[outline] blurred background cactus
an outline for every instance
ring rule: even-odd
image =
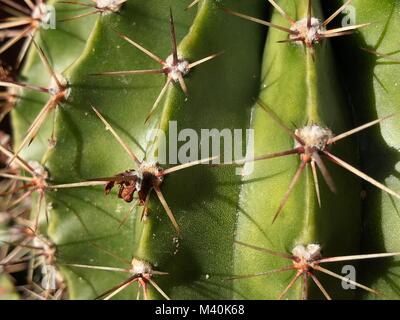
[[[400,297],[398,263],[400,216],[399,148],[400,64],[399,54],[400,2],[395,0],[278,0],[174,0],[18,1],[0,0],[1,106],[0,299],[278,299],[379,299]],[[234,151],[236,164],[208,165],[228,158]],[[233,151],[230,147],[235,136],[243,142]]]

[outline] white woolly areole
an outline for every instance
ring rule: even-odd
[[[151,264],[143,260],[136,259],[134,258],[131,263],[132,268],[131,269],[131,273],[135,275],[141,275],[146,274],[151,275],[153,271],[153,268]]]
[[[46,6],[43,2],[42,4],[36,6],[32,12],[31,17],[36,20],[40,20],[43,23],[47,23],[50,18],[47,13],[48,13],[48,11]]]
[[[54,264],[56,257],[56,248],[54,244],[48,239],[42,236],[35,236],[32,241],[32,246],[38,248],[40,248],[43,253],[40,258],[42,262],[42,268],[42,273],[47,274],[46,270],[44,269],[43,268],[46,268],[46,265],[50,265]]]
[[[184,76],[188,74],[190,70],[188,67],[190,63],[186,60],[180,57],[178,57],[178,62],[174,65],[173,59],[173,55],[171,55],[166,59],[166,63],[165,67],[169,69],[169,71],[168,76],[177,83],[179,80],[179,75],[180,75]]]
[[[41,165],[38,161],[29,161],[28,163],[32,168],[36,176],[43,178],[44,180],[48,179],[49,174],[45,167]]]
[[[304,261],[311,262],[312,262],[321,257],[321,246],[317,244],[308,244],[307,246],[301,245],[297,245],[292,251],[293,256],[294,256]]]
[[[302,128],[295,131],[295,134],[304,141],[306,147],[316,148],[321,151],[325,149],[329,140],[334,137],[333,133],[329,128],[325,128],[315,124],[307,126]],[[296,139],[295,143],[296,147],[302,146]]]
[[[50,88],[48,88],[51,95],[56,95],[63,91],[65,92],[65,94],[64,98],[67,99],[70,93],[70,88],[68,88],[68,81],[60,74],[56,73],[56,76],[58,80],[64,88],[64,89],[59,88],[59,87],[55,79],[52,76],[51,81],[49,87]]]
[[[141,176],[143,179],[143,174],[147,173],[157,177],[158,181],[161,182],[163,181],[163,177],[158,175],[160,175],[163,171],[163,168],[155,161],[151,161],[147,162],[143,162],[140,167],[138,171],[142,176]]]
[[[291,34],[290,35],[290,39],[295,39],[299,37],[305,38],[305,42],[310,44],[314,43],[318,43],[320,39],[320,33],[327,30],[326,29],[322,24],[322,22],[320,19],[312,17],[311,20],[311,26],[312,27],[308,28],[307,23],[308,18],[305,18],[296,22],[290,29],[298,33],[297,35]],[[303,41],[297,41],[297,43],[303,43]]]
[[[42,236],[35,236],[33,240],[32,241],[32,246],[35,247],[39,248],[48,255],[51,256],[55,255],[55,247],[49,240]]]
[[[125,1],[126,3],[126,0],[96,0],[96,5],[98,9],[102,9],[110,11],[115,12],[119,11],[120,8]]]

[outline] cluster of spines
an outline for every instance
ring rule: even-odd
[[[31,246],[29,242],[41,237],[38,233],[39,215],[46,194],[49,190],[99,185],[105,185],[107,194],[116,183],[120,188],[119,197],[128,202],[132,202],[135,191],[139,193],[137,204],[144,206],[142,218],[148,215],[148,204],[150,192],[154,190],[170,219],[177,233],[180,234],[180,229],[161,191],[160,186],[165,175],[192,166],[208,162],[213,159],[205,159],[163,170],[157,163],[147,163],[139,159],[100,113],[92,106],[93,110],[135,163],[136,169],[109,178],[96,178],[88,181],[59,185],[49,183],[47,171],[42,167],[35,168],[19,156],[20,151],[34,139],[41,126],[58,105],[68,98],[69,84],[54,71],[42,48],[35,43],[34,36],[41,23],[42,16],[37,17],[29,0],[28,8],[32,10],[31,17],[20,21],[19,25],[6,21],[2,29],[14,28],[23,25],[22,21],[29,21],[27,29],[13,37],[0,50],[5,51],[22,38],[26,38],[26,43],[18,62],[22,61],[28,47],[33,44],[53,81],[48,88],[17,82],[2,75],[0,84],[7,88],[20,88],[33,90],[49,94],[50,98],[29,129],[24,139],[15,153],[2,145],[0,151],[8,158],[6,171],[0,174],[13,182],[12,188],[8,187],[4,195],[20,195],[13,199],[13,206],[28,198],[34,191],[39,193],[37,213],[33,226],[24,225],[31,230],[27,245],[24,239],[16,243],[9,243],[19,249],[41,250],[41,254],[54,264],[55,260],[55,250],[51,254],[42,248]],[[312,166],[317,198],[321,204],[316,168],[318,167],[331,190],[335,191],[334,184],[320,157],[321,153],[332,161],[394,196],[400,197],[398,193],[391,190],[330,153],[328,146],[350,135],[365,129],[382,121],[387,118],[377,120],[335,137],[327,128],[313,124],[297,130],[293,132],[282,123],[264,103],[258,103],[265,110],[294,138],[296,145],[294,149],[273,154],[265,155],[244,162],[262,160],[299,153],[301,160],[301,164],[275,216],[274,221],[282,210],[289,196],[308,162]],[[314,58],[315,56],[314,46],[325,38],[346,35],[351,31],[369,25],[365,24],[326,31],[325,26],[341,13],[349,1],[324,22],[315,22],[312,13],[311,1],[309,1],[307,18],[296,22],[274,1],[268,0],[291,24],[290,28],[279,26],[223,8],[228,13],[287,32],[290,38],[281,42],[302,42]],[[123,34],[116,34],[162,65],[162,69],[146,70],[116,71],[99,73],[98,75],[119,76],[154,73],[165,74],[167,78],[166,83],[150,111],[147,121],[157,107],[171,83],[177,82],[187,96],[188,94],[184,77],[192,68],[214,58],[219,54],[214,54],[191,63],[178,55],[172,12],[170,18],[172,53],[165,61]],[[169,298],[160,287],[151,279],[153,275],[163,275],[167,273],[157,272],[148,262],[134,258],[130,263],[132,268],[124,269],[74,264],[68,265],[78,267],[130,273],[131,275],[127,280],[100,296],[107,299],[112,297],[134,282],[143,288],[143,296],[147,299],[147,283],[151,284],[164,298]],[[297,270],[297,274],[280,297],[283,297],[298,279],[303,275],[305,287],[309,276],[327,298],[331,298],[312,272],[317,270],[335,276],[318,265],[323,262],[352,260],[397,256],[399,253],[321,259],[305,260],[303,256],[294,254],[289,257],[294,261],[294,266],[284,270]],[[86,14],[72,17],[65,20],[72,20],[94,14],[104,14],[118,12],[125,1],[102,1],[94,1],[95,3],[86,7],[94,9]],[[1,258],[0,265],[4,268],[20,264],[19,260],[10,260],[11,252]],[[8,92],[6,100],[9,106],[16,94]],[[1,1],[21,13],[23,8],[17,8],[6,0]],[[376,294],[377,292],[358,283],[353,283],[357,286]],[[86,6],[81,3],[65,1],[66,4]],[[46,298],[52,296],[48,291],[39,295]],[[37,7],[41,10],[43,2],[37,1]],[[21,174],[21,170],[30,174],[31,178]],[[200,1],[193,1],[188,8],[193,6]],[[307,297],[307,290],[304,289],[303,298]],[[54,130],[51,139],[55,144]],[[238,243],[255,249],[254,246]],[[383,53],[377,56],[386,57]],[[309,32],[313,27],[315,32]],[[314,38],[308,38],[311,33]],[[305,253],[308,247],[303,247]],[[285,255],[270,252],[275,255]],[[316,139],[318,144],[313,144]]]

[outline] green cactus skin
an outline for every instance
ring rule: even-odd
[[[358,21],[373,21],[373,25],[350,39],[341,39],[337,44],[335,50],[340,62],[343,82],[348,93],[356,124],[361,123],[387,115],[398,113],[400,93],[398,88],[400,81],[399,75],[400,63],[390,59],[398,59],[397,52],[399,48],[397,31],[400,24],[399,2],[393,1],[356,1],[352,4],[356,9]],[[362,252],[374,252],[399,250],[399,243],[398,230],[400,221],[398,212],[399,200],[365,184],[364,188],[366,195],[362,203],[363,211],[363,231],[361,247]],[[375,176],[389,187],[398,191],[400,186],[398,178],[399,120],[395,117],[386,121],[379,127],[367,131],[360,136],[360,145],[361,163],[364,171]],[[360,277],[364,278],[366,284],[384,292],[386,298],[398,299],[400,292],[397,285],[398,264],[394,261],[377,261],[373,269],[368,263],[360,264]],[[360,47],[383,54],[396,53],[390,58],[380,58],[373,54],[359,50]],[[362,299],[366,298],[375,299],[373,295],[363,293],[358,298]]]
[[[281,252],[290,252],[298,244],[318,243],[322,245],[324,255],[329,256],[356,253],[359,249],[360,206],[358,200],[360,189],[358,180],[335,166],[327,164],[333,178],[337,184],[338,194],[332,194],[323,181],[320,180],[322,207],[318,207],[311,170],[309,167],[291,196],[282,214],[272,226],[271,221],[300,163],[297,155],[272,160],[262,161],[256,165],[254,173],[246,179],[257,182],[243,184],[241,192],[241,206],[248,215],[240,214],[237,227],[237,239],[243,242]],[[334,64],[329,43],[324,42],[317,46],[315,64],[302,47],[294,45],[283,44],[277,47],[277,41],[284,39],[285,33],[270,29],[265,50],[263,69],[263,83],[260,98],[273,109],[290,128],[292,123],[299,127],[311,122],[330,127],[334,132],[339,133],[351,128],[344,101],[335,80]],[[294,140],[276,124],[267,113],[259,108],[255,108],[251,125],[255,130],[256,141],[255,148],[258,154],[262,154],[287,150],[293,147]],[[236,286],[244,297],[252,299],[276,299],[289,283],[292,272],[286,272],[278,275],[274,275],[264,281],[257,280],[237,281]],[[287,261],[261,253],[250,256],[250,249],[242,246],[236,246],[235,274],[249,274],[271,270],[287,265]],[[297,2],[297,6],[291,1],[281,1],[280,5],[296,20],[306,17],[307,10],[306,1]],[[353,163],[358,155],[351,153],[355,148],[352,139],[334,145],[332,152]],[[344,298],[349,294],[340,289],[340,283],[321,277],[325,287],[335,298]],[[272,22],[281,25],[286,25],[287,21],[277,13],[273,15]],[[297,288],[290,292],[289,298],[298,298],[300,294],[300,281]],[[314,15],[321,17],[319,5],[313,5]],[[319,296],[317,290],[312,289],[310,297],[315,298]],[[267,201],[256,201],[261,198]]]
[[[161,119],[161,125],[164,129],[168,121],[177,120],[180,128],[245,128],[252,102],[256,95],[264,29],[227,16],[212,3],[204,3],[194,23],[194,11],[186,13],[184,4],[171,1],[160,6],[158,1],[147,1],[146,4],[127,3],[120,16],[108,16],[98,21],[83,55],[66,76],[74,84],[69,101],[72,105],[69,110],[60,112],[57,134],[70,144],[59,143],[49,158],[48,166],[56,182],[73,182],[85,179],[112,175],[132,167],[131,161],[93,113],[88,103],[74,105],[74,101],[89,101],[98,108],[141,158],[144,153],[134,144],[133,139],[146,148],[145,134]],[[231,250],[239,188],[239,180],[232,168],[216,169],[196,167],[167,178],[162,188],[183,231],[183,239],[174,244],[175,233],[158,200],[152,201],[150,217],[144,226],[140,221],[140,214],[133,217],[119,231],[117,226],[131,206],[116,200],[116,195],[105,197],[100,188],[85,190],[85,199],[81,199],[82,190],[59,191],[53,195],[54,216],[48,232],[59,245],[60,259],[67,262],[114,266],[122,264],[87,245],[88,240],[99,239],[98,244],[125,258],[138,257],[156,264],[159,270],[168,272],[172,275],[157,280],[171,298],[229,298],[232,291],[219,289],[223,276],[231,274],[232,257],[225,254]],[[222,50],[230,53],[195,69],[187,80],[190,97],[187,102],[179,87],[170,89],[162,112],[152,118],[148,128],[144,124],[144,120],[165,80],[157,75],[113,78],[89,76],[96,72],[153,67],[151,60],[118,37],[112,29],[118,30],[160,55],[167,56],[171,53],[168,29],[168,6],[173,5],[178,39],[185,37],[178,48],[182,55],[192,61]],[[116,284],[123,276],[69,268],[67,273],[71,298],[92,298]],[[238,5],[239,9],[250,9],[255,15],[262,7],[259,2],[254,1],[244,5]],[[240,43],[234,41],[243,30],[248,30],[249,38]],[[118,298],[134,298],[137,294],[134,289],[121,294]],[[135,15],[135,29],[131,24],[131,14]],[[221,109],[220,105],[229,105],[229,111]],[[97,144],[97,148],[86,148],[87,144]],[[100,219],[106,219],[106,223],[92,223]],[[206,274],[217,275],[207,281]],[[203,245],[206,233],[209,245]],[[68,230],[60,225],[74,225]],[[95,290],[88,291],[88,282]],[[72,168],[66,176],[65,167]],[[77,216],[81,218],[88,231],[82,225]],[[124,100],[116,103],[116,96]],[[249,52],[243,51],[242,47],[249,48]],[[152,21],[147,16],[158,17]],[[200,261],[208,261],[207,267]],[[214,195],[217,189],[221,196]],[[83,249],[86,257],[82,259]],[[147,156],[152,157],[149,149]],[[219,30],[218,36],[213,30]],[[179,274],[186,274],[182,279]],[[211,96],[210,91],[217,92]],[[193,262],[186,266],[188,260]],[[96,281],[100,277],[104,280]]]
[[[277,43],[288,35],[230,15],[220,9],[220,5],[230,9],[282,25],[288,24],[266,0],[199,1],[198,9],[183,10],[192,2],[179,0],[128,0],[118,14],[101,15],[60,23],[60,28],[41,32],[39,43],[50,57],[55,69],[67,79],[71,89],[68,100],[57,108],[55,125],[57,145],[48,150],[51,127],[51,118],[33,143],[21,153],[25,159],[42,161],[49,171],[52,183],[69,183],[110,176],[133,168],[132,161],[93,112],[91,106],[95,106],[140,158],[151,159],[157,155],[160,141],[149,143],[145,137],[158,126],[167,133],[171,121],[177,121],[178,129],[190,128],[199,133],[204,129],[255,129],[255,156],[293,148],[293,139],[253,102],[259,98],[271,108],[286,125],[294,129],[311,122],[330,127],[337,134],[396,111],[400,101],[397,74],[398,65],[376,65],[376,57],[358,48],[375,46],[389,16],[386,33],[377,51],[385,53],[397,50],[395,41],[400,19],[397,1],[354,0],[358,23],[380,21],[347,38],[324,41],[316,46],[315,60],[299,45]],[[298,244],[319,243],[326,257],[376,252],[391,252],[399,250],[396,228],[400,222],[393,199],[368,185],[366,201],[361,199],[362,184],[359,178],[326,161],[329,170],[337,186],[338,194],[333,194],[320,176],[322,207],[318,206],[311,170],[307,168],[280,216],[273,225],[272,219],[299,164],[298,155],[256,162],[254,173],[244,177],[237,176],[235,166],[197,166],[167,176],[161,188],[182,230],[182,237],[178,238],[164,210],[154,194],[151,199],[149,219],[140,221],[142,207],[137,209],[121,227],[120,223],[132,206],[118,199],[115,191],[106,197],[101,187],[56,190],[46,192],[46,201],[52,205],[50,224],[41,227],[57,246],[57,262],[67,282],[70,299],[92,299],[126,279],[126,274],[80,268],[67,265],[72,264],[125,268],[130,265],[104,252],[107,250],[129,262],[133,257],[151,262],[157,270],[170,273],[153,279],[173,299],[276,299],[292,279],[294,271],[259,278],[230,281],[231,276],[260,273],[288,265],[280,258],[260,253],[238,244],[234,240],[288,254]],[[332,153],[365,171],[395,190],[400,190],[396,172],[398,141],[398,121],[392,119],[359,135],[342,140],[332,147]],[[164,59],[171,54],[168,16],[170,6],[173,11],[180,55],[192,61],[223,51],[223,55],[196,68],[185,78],[189,93],[187,99],[178,85],[170,87],[165,98],[147,125],[143,123],[165,81],[162,75],[142,75],[111,77],[92,75],[100,72],[158,68],[151,59],[119,37],[114,30],[126,35]],[[395,259],[360,263],[356,280],[398,299]],[[46,96],[25,92],[12,114],[16,147],[22,139],[27,128],[46,101]],[[357,290],[342,290],[340,280],[316,274],[334,299],[373,299],[377,297]],[[29,83],[48,85],[49,79],[32,47],[21,76]],[[297,20],[307,15],[307,0],[281,0],[278,4]],[[332,4],[313,0],[313,16],[324,18],[345,2],[339,0]],[[118,299],[136,299],[137,284],[114,296]],[[309,281],[309,299],[324,298],[318,288]],[[300,281],[288,292],[287,299],[298,299],[301,294]],[[150,287],[149,299],[163,299],[157,291]],[[333,264],[329,269],[340,274],[342,264]],[[66,3],[55,7],[68,17]],[[373,79],[373,71],[380,81]]]

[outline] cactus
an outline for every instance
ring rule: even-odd
[[[4,138],[0,147],[4,167],[1,172],[0,267],[0,299],[278,299],[366,299],[399,298],[396,273],[399,247],[397,233],[400,190],[396,168],[398,153],[398,120],[395,113],[400,102],[396,34],[400,20],[398,4],[395,0],[312,1],[306,0],[197,0],[129,0],[121,1],[36,1],[36,9],[2,0],[9,15],[22,14],[26,17],[0,22],[0,29],[6,39],[0,50],[6,54],[18,41],[24,44],[16,62],[17,77],[1,71],[0,85],[5,88],[2,114],[10,113],[13,131],[13,149]],[[234,148],[236,162],[229,163],[229,138],[224,138],[218,151],[205,133],[234,132],[243,142]],[[52,18],[47,13],[53,7],[56,14],[55,29],[47,28]],[[25,270],[26,279],[13,279],[19,269]],[[351,25],[340,24],[350,16]],[[350,14],[342,14],[352,4]],[[187,139],[198,139],[189,145]]]

